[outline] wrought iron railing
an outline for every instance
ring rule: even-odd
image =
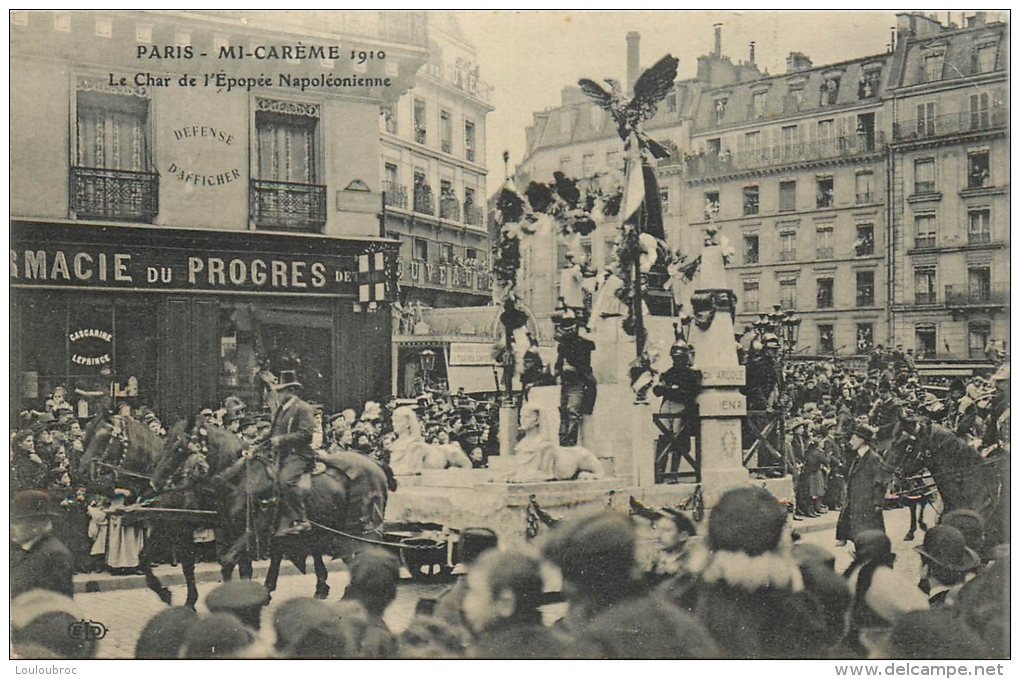
[[[455,221],[461,221],[460,201],[454,196],[450,195],[443,195],[440,199],[439,203],[440,217],[444,219]]]
[[[919,194],[919,195],[936,193],[936,185],[935,181],[916,181],[914,185],[914,194]]]
[[[796,260],[796,251],[792,250],[784,250],[779,252],[779,261],[792,261]]]
[[[818,247],[816,250],[816,255],[818,259],[830,259],[834,257],[834,252],[832,247]]]
[[[407,209],[408,204],[407,188],[403,186],[389,181],[383,181],[383,188],[386,205],[403,209]]]
[[[968,231],[968,244],[986,244],[991,242],[991,235],[989,231]]]
[[[257,227],[316,233],[320,233],[326,221],[326,186],[322,185],[251,179],[250,214]]]
[[[464,208],[464,221],[468,224],[474,226],[482,226],[483,224],[484,211],[481,207],[472,203],[465,203]]]
[[[435,215],[435,203],[433,194],[430,186],[426,184],[419,184],[414,186],[413,199],[413,208],[414,212],[431,215]]]
[[[926,236],[915,236],[914,243],[914,249],[928,249],[936,247],[936,236],[932,235]]]
[[[932,305],[937,303],[936,291],[929,291],[927,292],[915,292],[915,305]]]
[[[868,192],[864,193],[856,193],[856,204],[867,204],[875,202],[875,194]]]
[[[906,121],[893,124],[893,141],[908,141],[962,133],[981,131],[1007,127],[1009,120],[1009,110],[1005,107],[998,107],[993,109],[970,112],[952,113]]]
[[[715,176],[743,170],[756,169],[804,162],[856,157],[870,155],[883,151],[885,147],[884,133],[876,132],[873,136],[863,135],[848,136],[810,142],[793,143],[729,154],[689,156],[686,160],[687,175],[693,178]]]
[[[965,289],[957,290],[951,285],[945,286],[945,295],[946,305],[952,307],[961,307],[979,305],[1008,305],[1010,300],[1009,284],[997,284],[990,286],[977,286]]]
[[[71,206],[78,218],[123,220],[144,222],[152,220],[159,212],[158,195],[159,178],[156,173],[71,166],[70,194]]]

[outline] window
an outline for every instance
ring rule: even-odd
[[[817,226],[816,233],[816,256],[820,259],[830,259],[834,256],[833,247],[833,224],[825,224]]]
[[[755,185],[743,187],[743,213],[745,216],[758,214],[759,208],[759,187]]]
[[[387,105],[382,108],[382,113],[384,121],[384,131],[390,134],[397,134],[397,113],[395,105]]]
[[[968,290],[969,300],[973,303],[981,303],[990,301],[991,293],[991,272],[989,267],[986,266],[968,267]]]
[[[452,263],[454,258],[453,251],[453,245],[446,243],[440,243],[439,250],[439,262],[443,264]]]
[[[858,99],[865,99],[877,96],[879,88],[881,69],[874,69],[865,72],[860,81],[858,91]]]
[[[820,324],[817,326],[819,339],[819,351],[823,354],[831,354],[835,353],[834,340],[834,330],[832,324]]]
[[[667,112],[671,113],[675,113],[677,110],[677,95],[674,93],[672,93],[667,96],[666,105],[667,103]]]
[[[759,262],[759,236],[756,234],[752,235],[744,235],[743,239],[744,243],[744,258],[743,260],[745,264],[755,264]]]
[[[661,206],[661,212],[665,214],[669,212],[669,188],[659,188],[659,195]]]
[[[794,261],[796,258],[796,231],[784,231],[780,233],[780,261]]]
[[[796,285],[798,281],[794,278],[789,278],[780,280],[780,302],[783,309],[795,309],[797,305]]]
[[[281,113],[274,110],[273,102],[259,99],[262,110],[256,111],[257,159],[258,173],[253,196],[254,216],[257,225],[278,227],[312,227],[325,223],[325,187],[317,187],[318,181],[317,137],[318,107],[314,107],[315,115]]]
[[[760,306],[759,289],[759,282],[756,280],[745,280],[743,283],[743,299],[742,308],[744,312],[757,312]]]
[[[832,176],[826,176],[824,177],[817,177],[816,182],[816,207],[820,209],[833,207],[834,203],[834,189]]]
[[[783,212],[796,210],[796,181],[792,180],[780,181],[779,186],[779,211]]]
[[[936,270],[933,266],[915,269],[915,303],[919,305],[936,303]]]
[[[614,150],[606,152],[606,165],[608,170],[612,172],[613,171],[622,170],[622,166],[620,162],[620,155],[619,151]]]
[[[414,238],[413,245],[413,254],[415,260],[428,261],[428,241],[420,238]]]
[[[936,326],[929,324],[915,326],[915,358],[920,359],[932,359],[936,357],[937,351],[937,339]]]
[[[790,125],[781,128],[781,138],[784,154],[789,155],[793,154],[799,142],[799,133],[797,125]]]
[[[582,161],[582,177],[592,177],[594,174],[594,154],[584,154]]]
[[[761,118],[765,116],[766,100],[767,92],[754,92],[752,95],[752,114],[754,118]]]
[[[465,260],[478,260],[478,250],[474,248],[465,247]]]
[[[840,81],[840,77],[833,76],[824,80],[821,88],[820,101],[820,106],[833,105],[837,103]]]
[[[989,97],[987,93],[971,95],[969,99],[970,105],[970,125],[971,129],[985,129],[989,127]]]
[[[829,119],[827,120],[822,120],[817,122],[817,137],[820,142],[824,142],[830,140],[834,137],[834,120]]]
[[[451,114],[444,110],[440,112],[440,131],[441,151],[445,153],[452,153],[452,141],[453,131]]]
[[[967,184],[969,189],[980,188],[990,186],[990,175],[989,152],[986,150],[968,152],[968,177]]]
[[[762,136],[760,131],[755,131],[744,134],[744,151],[752,158],[756,160],[760,157],[762,150]]]
[[[927,194],[936,192],[935,158],[924,158],[914,160],[914,194]]]
[[[476,139],[475,124],[471,121],[465,121],[465,155],[467,160],[473,162],[475,161],[476,149]]]
[[[76,161],[72,173],[72,208],[79,217],[95,217],[149,222],[158,212],[158,180],[150,165],[149,99],[145,98],[78,90],[76,119],[77,129]]]
[[[872,323],[857,323],[856,328],[856,350],[858,354],[870,353],[874,345],[874,327]]]
[[[857,173],[855,177],[855,191],[857,204],[867,204],[875,201],[875,194],[873,190],[874,174],[870,171],[863,171]]]
[[[923,137],[935,136],[936,132],[936,106],[935,101],[917,105],[917,116],[916,123],[918,136]]]
[[[705,219],[711,219],[716,217],[720,210],[720,206],[719,191],[710,191],[705,193],[705,200],[704,215]]]
[[[830,277],[817,279],[817,291],[816,300],[818,309],[824,309],[833,308],[834,304],[834,279]]]
[[[562,156],[560,159],[560,171],[569,177],[571,174],[571,156]]]
[[[874,245],[874,228],[872,224],[858,224],[856,228],[855,254],[859,257],[873,255],[875,250]]]
[[[721,138],[715,138],[713,139],[708,139],[706,142],[706,154],[714,156],[719,156],[721,153]]]
[[[718,98],[714,100],[714,115],[715,123],[719,124],[723,122],[725,118],[726,111],[728,100],[727,98]]]
[[[396,164],[387,162],[385,165],[385,181],[390,187],[398,185],[398,168]]]
[[[936,215],[932,213],[920,214],[915,216],[915,248],[931,248],[936,247],[937,229]]]
[[[415,168],[413,178],[414,183],[413,188],[413,208],[415,212],[426,214],[435,214],[434,200],[431,187],[427,181],[427,176],[425,170],[421,168]]]
[[[856,286],[857,290],[856,299],[856,307],[870,307],[875,305],[875,296],[874,271],[858,271],[856,274]]]
[[[944,52],[939,52],[925,55],[923,64],[924,72],[924,81],[927,82],[941,81],[944,61]]]
[[[980,45],[977,50],[976,58],[977,64],[977,69],[979,73],[987,73],[995,70],[997,54],[997,44],[990,44]]]
[[[968,211],[968,244],[982,244],[991,242],[990,223],[990,210],[986,208],[972,209]]]
[[[414,141],[419,144],[427,144],[427,114],[426,101],[419,99],[415,99],[413,103],[414,135]]]
[[[789,83],[788,88],[788,96],[787,113],[792,112],[799,111],[803,108],[804,92],[804,81],[799,81],[795,83]]]
[[[969,358],[985,358],[985,351],[989,344],[991,333],[990,323],[986,321],[975,321],[968,324],[968,350]]]

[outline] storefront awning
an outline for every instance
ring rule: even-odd
[[[448,366],[448,381],[450,390],[453,394],[462,387],[466,393],[490,392],[497,391],[499,387],[496,382],[497,378],[501,372],[497,367],[494,373],[494,366]]]

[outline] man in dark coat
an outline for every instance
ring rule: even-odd
[[[27,428],[17,432],[12,442],[11,475],[10,474],[11,491],[45,488],[47,479],[47,468],[45,463],[35,451],[35,430]]]
[[[570,309],[557,320],[558,355],[555,367],[555,373],[561,383],[561,396],[560,401],[561,423],[558,442],[562,446],[577,446],[581,426],[582,417],[593,413],[597,387],[591,363],[591,356],[596,346],[587,336],[587,332],[582,335],[579,321]]]
[[[10,550],[10,593],[12,598],[34,589],[51,590],[73,598],[73,561],[69,550],[52,535],[52,518],[57,515],[53,502],[47,492],[36,490],[27,490],[16,493],[11,507],[10,528],[11,541]]]
[[[307,518],[306,503],[307,490],[300,485],[301,477],[313,469],[315,458],[315,452],[311,445],[315,427],[314,420],[315,410],[296,395],[302,387],[291,371],[289,378],[272,387],[278,393],[279,404],[270,429],[270,442],[275,453],[280,456],[281,463],[279,477],[285,508],[292,523],[288,526],[282,522],[277,536],[293,535],[309,530],[311,525]]]
[[[875,429],[859,423],[853,431],[850,439],[851,459],[846,479],[847,485],[847,501],[840,515],[836,530],[836,538],[840,546],[844,546],[847,540],[852,540],[856,534],[863,530],[874,529],[885,531],[884,519],[882,512],[886,489],[878,480],[880,457],[870,447],[875,435]]]

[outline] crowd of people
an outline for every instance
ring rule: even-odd
[[[628,516],[609,507],[581,513],[554,526],[523,547],[505,547],[491,529],[464,529],[457,544],[463,575],[438,597],[418,600],[413,617],[399,633],[389,627],[384,616],[400,585],[400,563],[394,551],[368,546],[349,560],[349,583],[339,600],[289,599],[267,610],[269,594],[261,584],[241,580],[222,584],[205,598],[200,611],[181,607],[162,610],[145,625],[134,646],[137,658],[637,658],[825,658],[974,659],[1008,657],[1008,549],[994,550],[991,560],[981,560],[983,530],[977,513],[962,511],[930,529],[916,552],[921,564],[922,583],[910,582],[896,570],[890,541],[881,530],[866,530],[855,535],[853,561],[843,574],[835,570],[836,555],[823,548],[798,541],[784,505],[765,489],[748,486],[725,491],[703,527],[679,511],[639,506]],[[22,562],[12,564],[12,638],[14,655],[35,658],[95,658],[100,642],[86,635],[69,639],[68,624],[87,619],[71,595],[67,552],[46,533],[53,513],[41,491],[22,491],[13,501],[12,534],[17,541],[43,545],[49,567],[41,572]]]

